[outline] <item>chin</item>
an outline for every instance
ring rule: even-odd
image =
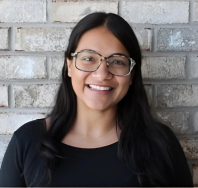
[[[107,108],[111,108],[105,104],[106,105],[103,105],[99,104],[101,105],[96,104],[98,105],[94,104],[89,104],[88,107],[93,110],[103,111],[109,109]]]
[[[98,107],[94,106],[89,107],[90,109],[99,111],[103,111],[109,108],[105,107],[100,107],[96,106]]]

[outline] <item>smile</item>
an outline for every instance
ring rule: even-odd
[[[105,91],[112,90],[112,88],[110,87],[102,87],[94,85],[88,85],[88,87],[92,89],[97,90]]]

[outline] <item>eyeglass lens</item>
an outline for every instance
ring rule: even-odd
[[[82,70],[85,71],[93,71],[97,69],[101,60],[101,56],[98,54],[90,52],[79,52],[76,58],[76,64],[77,68]],[[130,69],[130,61],[127,57],[118,55],[114,56],[112,56],[108,59],[109,65],[108,69],[112,74],[121,75],[125,75],[129,73]]]

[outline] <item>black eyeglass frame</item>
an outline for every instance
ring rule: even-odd
[[[101,60],[105,60],[106,58],[107,63],[107,67],[109,72],[114,75],[119,76],[126,76],[130,74],[133,68],[136,63],[133,59],[123,54],[122,55],[114,54],[108,57],[104,57],[100,54],[94,51],[84,50],[83,51],[75,52],[76,53],[71,53],[71,56],[74,57],[75,57],[75,67],[79,70],[85,72],[93,72],[97,70],[101,64]],[[92,53],[97,54],[101,57],[100,60],[99,64],[96,69],[91,71],[87,71],[80,69],[76,66],[76,63],[77,55],[82,52],[88,52]],[[125,75],[119,75],[112,73],[109,69],[109,61],[108,63],[109,58],[114,57],[116,56],[122,56],[127,58],[130,62],[130,68],[129,72]]]

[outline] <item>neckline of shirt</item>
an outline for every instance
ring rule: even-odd
[[[73,146],[60,142],[62,146],[68,147],[68,148],[76,150],[80,150],[78,151],[82,150],[84,151],[88,150],[92,151],[90,150],[94,151],[95,150],[100,150],[108,148],[113,147],[113,146],[118,144],[118,141],[117,141],[113,143],[108,145],[95,148],[82,148],[74,146]]]
[[[58,143],[61,148],[61,149],[63,152],[64,153],[68,151],[70,151],[77,154],[81,154],[98,153],[102,153],[100,152],[104,153],[109,152],[113,150],[114,152],[114,149],[118,147],[118,142],[120,141],[117,141],[113,143],[105,146],[94,148],[82,148],[73,146],[60,142],[58,142]],[[40,120],[42,120],[42,124],[43,124],[43,122],[46,127],[45,122],[45,118],[41,118]]]
[[[81,158],[83,156],[91,157],[96,156],[94,157],[100,156],[115,155],[117,152],[118,145],[118,141],[116,142],[106,146],[94,148],[82,148],[76,147],[59,142],[59,145],[62,153],[64,157],[79,157]]]

